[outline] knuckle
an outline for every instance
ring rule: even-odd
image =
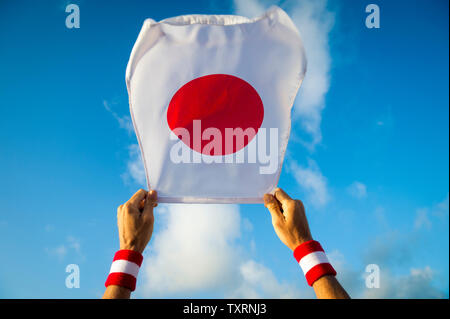
[[[286,203],[287,208],[290,209],[294,209],[296,206],[296,201],[294,200],[288,200]]]
[[[295,199],[295,204],[296,208],[301,208],[299,209],[303,208],[303,203],[302,201],[297,199],[296,201]]]
[[[272,223],[274,227],[279,228],[282,226],[282,223],[280,219],[278,218],[272,218]]]

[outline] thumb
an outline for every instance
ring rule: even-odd
[[[157,192],[154,190],[150,190],[147,195],[146,199],[145,200],[144,208],[142,212],[142,217],[145,219],[153,218],[153,208],[157,206]]]

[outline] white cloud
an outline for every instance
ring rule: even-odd
[[[352,196],[359,199],[365,198],[367,195],[367,190],[366,185],[360,182],[356,181],[355,180],[347,189],[347,190],[351,196]]]
[[[79,257],[84,259],[84,256],[82,256],[81,251],[81,244],[79,239],[75,237],[71,236],[66,237],[66,242],[55,247],[48,247],[44,248],[45,252],[50,256],[56,257],[58,259],[62,261],[67,254],[72,251]]]
[[[404,267],[412,261],[413,252],[412,251],[413,244],[417,241],[417,235],[413,232],[401,232],[393,230],[390,230],[374,238],[371,243],[370,246],[365,249],[363,258],[364,264],[376,264],[382,267],[397,267],[401,266]]]
[[[245,250],[238,242],[241,232],[241,226],[250,229],[248,220],[244,223],[240,216],[238,205],[162,205],[157,209],[156,221],[160,230],[153,238],[145,255],[149,255],[142,268],[143,276],[138,294],[145,297],[189,296],[195,293],[209,295],[208,292],[220,296],[231,296],[243,298],[250,298],[256,295],[263,298],[272,297],[294,297],[299,295],[298,291],[288,283],[280,283],[270,269],[261,264],[251,260],[244,259]]]
[[[357,294],[364,298],[444,298],[446,294],[435,286],[435,272],[428,266],[421,268],[409,267],[414,261],[414,256],[416,252],[420,238],[415,226],[411,231],[402,232],[396,231],[390,231],[376,238],[367,249],[363,258],[364,264],[377,264],[380,269],[380,288],[365,288]],[[398,270],[410,268],[410,272],[406,274],[399,274]],[[365,277],[369,273],[364,273]]]
[[[235,0],[234,3],[235,10],[236,14],[252,18],[257,16],[261,14],[265,11],[266,7],[266,6],[256,0]]]
[[[421,268],[410,268],[409,273],[401,275],[396,274],[392,271],[393,265],[387,261],[378,260],[382,263],[374,263],[379,266],[380,272],[380,284],[379,288],[366,288],[366,278],[369,274],[365,269],[366,264],[361,268],[354,268],[346,262],[344,256],[338,251],[334,251],[327,254],[331,263],[337,272],[337,277],[340,283],[352,298],[360,298],[377,299],[382,298],[386,299],[401,298],[419,298],[423,299],[428,298],[445,298],[445,293],[434,286],[433,280],[435,276],[434,271],[428,266]]]
[[[67,236],[68,246],[76,252],[76,253],[81,254],[81,243],[79,239],[72,236]]]
[[[388,221],[386,217],[385,208],[381,206],[377,206],[375,209],[373,214],[375,218],[379,225],[385,229],[389,229],[389,225]]]
[[[61,260],[66,256],[68,248],[64,245],[62,244],[58,246],[51,248],[46,247],[45,250],[48,255],[53,256],[54,256],[60,260]]]
[[[441,202],[436,205],[433,210],[433,215],[437,216],[441,218],[447,218],[449,215],[449,193],[447,193],[447,195],[445,199]]]
[[[126,184],[133,183],[137,184],[142,187],[146,187],[146,176],[144,166],[142,161],[140,149],[138,144],[132,144],[128,146],[128,157],[126,165],[126,170],[121,176],[123,180]],[[115,101],[109,102],[103,99],[103,104],[106,110],[111,113],[118,123],[120,128],[124,129],[128,134],[129,136],[134,135],[134,128],[130,116],[126,115],[120,116],[112,110],[111,105],[119,104]]]
[[[330,198],[327,182],[326,178],[322,174],[316,162],[310,159],[308,162],[308,167],[299,166],[295,161],[291,161],[290,167],[289,168],[297,182],[305,193],[307,202],[318,208],[325,206],[329,202]]]
[[[432,226],[432,224],[429,218],[428,217],[428,211],[425,207],[425,209],[418,209],[416,213],[416,217],[414,223],[414,227],[415,229],[419,229],[424,228],[429,230]]]
[[[168,205],[163,213],[167,219],[166,227],[156,235],[150,246],[150,256],[144,270],[145,274],[145,289],[148,294],[165,294],[194,291],[204,289],[218,288],[226,285],[232,276],[235,265],[234,260],[238,258],[237,252],[234,248],[234,240],[239,236],[240,216],[237,206],[223,205]]]
[[[300,32],[305,49],[308,63],[308,70],[294,107],[294,119],[299,120],[303,128],[312,138],[308,143],[304,141],[304,145],[312,149],[316,144],[320,143],[322,138],[320,126],[322,117],[321,113],[325,107],[325,97],[329,89],[330,83],[330,73],[331,61],[329,43],[329,34],[334,24],[334,14],[327,9],[327,0],[309,0],[280,2],[278,1],[234,0],[236,14],[251,17],[257,16],[260,14],[272,4],[280,5],[290,16]]]
[[[103,100],[103,105],[106,110],[111,113],[113,117],[117,120],[118,123],[120,128],[125,129],[130,135],[134,133],[134,128],[130,116],[126,115],[122,116],[119,116],[116,112],[112,110],[111,105],[118,104],[115,102],[109,102],[105,100]]]
[[[437,204],[433,205],[428,208],[421,208],[416,211],[416,217],[414,221],[414,225],[415,229],[425,229],[430,230],[432,227],[433,221],[436,217],[440,219],[445,221],[448,217],[449,213],[449,195],[448,192],[446,198]]]
[[[240,279],[237,288],[229,294],[228,298],[299,298],[303,295],[299,290],[289,283],[280,283],[274,275],[272,271],[263,265],[252,260],[247,261],[242,263],[239,270]]]
[[[349,265],[344,256],[339,250],[334,250],[328,253],[327,254],[328,259],[337,273],[337,278],[341,285],[352,298],[359,298],[361,295],[361,291],[364,286],[364,280],[362,276],[360,270],[359,272],[352,267],[352,265]]]
[[[300,32],[304,45],[308,62],[308,70],[301,88],[299,94],[294,110],[294,116],[299,119],[303,127],[312,137],[309,146],[313,146],[321,142],[322,137],[320,128],[322,111],[325,107],[325,98],[330,86],[330,71],[331,61],[329,45],[329,34],[334,24],[334,14],[327,10],[325,0],[309,0],[307,1],[300,1],[293,8],[291,14],[293,20]]]
[[[141,155],[141,152],[138,144],[131,144],[128,149],[128,153],[129,157],[127,161],[127,167],[126,172],[122,174],[122,178],[125,183],[133,182],[139,185],[139,186],[146,187],[146,175]]]
[[[418,298],[422,299],[437,298],[444,298],[445,294],[434,286],[432,282],[434,273],[432,269],[428,266],[418,269],[416,268],[411,268],[409,274],[400,276],[393,276],[388,269],[381,268],[380,273],[380,287],[375,289],[366,289],[364,292],[363,297],[372,299],[387,298],[394,299],[399,298],[403,299]]]

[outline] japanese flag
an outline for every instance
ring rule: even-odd
[[[284,11],[277,7],[272,7],[262,16],[252,19],[230,15],[189,15],[166,19],[158,22],[149,19],[145,21],[131,54],[126,71],[126,80],[133,123],[140,147],[147,177],[148,188],[158,190],[159,202],[186,203],[260,203],[264,194],[273,191],[278,182],[290,133],[291,120],[290,116],[293,103],[306,71],[306,60],[300,35],[292,21]]]

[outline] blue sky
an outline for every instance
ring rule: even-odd
[[[449,223],[448,198],[449,188],[448,1],[268,1],[111,1],[105,2],[80,0],[81,24],[80,29],[66,29],[66,1],[2,1],[0,5],[0,181],[0,248],[3,257],[0,266],[0,298],[98,298],[101,294],[113,254],[118,249],[115,209],[142,185],[142,175],[135,147],[136,139],[129,125],[128,99],[124,78],[129,54],[145,18],[160,19],[190,13],[254,15],[273,4],[279,5],[290,14],[302,34],[309,59],[309,70],[294,107],[293,130],[279,185],[293,196],[304,200],[313,236],[323,244],[338,272],[338,277],[353,297],[392,298],[449,298]],[[140,275],[136,297],[311,297],[312,293],[290,251],[275,237],[269,215],[261,205],[201,206],[163,205],[157,209],[155,231]],[[366,265],[375,263],[381,268],[381,285],[379,289],[367,289],[364,280]],[[366,29],[365,6],[375,2],[381,9],[381,29]],[[69,289],[65,287],[66,266],[73,263],[80,266],[80,289]],[[180,249],[180,264],[171,263],[172,249]],[[200,235],[200,242],[192,238],[192,232]]]

